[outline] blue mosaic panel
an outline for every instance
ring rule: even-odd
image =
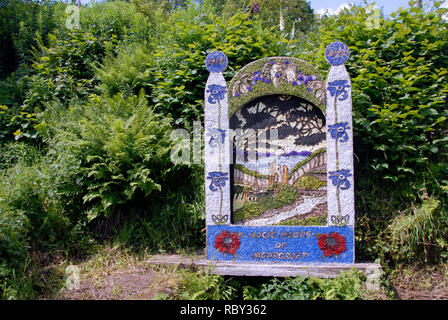
[[[221,261],[299,264],[354,263],[354,229],[348,226],[340,227],[331,226],[327,227],[307,226],[267,226],[259,227],[228,225],[208,225],[207,230],[207,259]]]
[[[219,72],[223,72],[226,68],[228,64],[228,60],[226,55],[220,51],[213,51],[207,56],[205,64],[208,71],[211,72],[217,73]]]
[[[337,66],[342,65],[348,60],[349,56],[349,50],[347,46],[342,42],[334,42],[327,46],[325,53],[325,57],[329,64],[333,66]]]

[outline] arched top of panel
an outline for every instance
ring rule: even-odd
[[[243,67],[233,78],[229,87],[229,117],[233,115],[236,111],[249,102],[261,96],[276,94],[297,96],[312,103],[320,109],[325,114],[326,113],[325,100],[326,95],[325,88],[325,84],[320,74],[314,66],[298,58],[286,57],[269,57],[257,60]]]

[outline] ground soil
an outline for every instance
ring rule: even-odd
[[[160,297],[168,297],[175,291],[179,284],[180,278],[176,276],[175,267],[171,266],[163,267],[155,267],[142,262],[141,264],[124,269],[114,270],[109,268],[104,272],[94,276],[86,275],[81,277],[81,282],[79,290],[71,290],[63,289],[53,299],[62,299],[79,300],[90,299],[118,300],[135,299],[154,299]],[[427,266],[425,267],[415,267],[395,270],[388,275],[389,288],[395,296],[391,299],[410,300],[443,300],[448,299],[448,266]],[[371,299],[390,299],[384,294],[376,295],[372,293]]]
[[[167,273],[160,270],[155,270],[149,267],[138,267],[127,270],[113,271],[95,279],[90,279],[86,277],[82,277],[80,283],[80,288],[76,290],[63,289],[55,298],[65,300],[150,300],[157,299],[157,296],[161,294],[169,295],[176,288],[178,280],[174,278]]]
[[[89,299],[87,300],[134,299],[151,299],[157,294],[158,290],[154,290],[154,284],[156,277],[153,271],[146,269],[122,271],[117,271],[104,276],[100,281],[94,281],[88,278],[81,279],[79,290],[67,290],[65,288],[57,298],[59,299],[80,300]]]
[[[448,266],[440,265],[438,266],[417,266],[409,268],[397,270],[391,273],[390,277],[392,286],[396,296],[396,298],[403,300],[444,300],[448,299]]]

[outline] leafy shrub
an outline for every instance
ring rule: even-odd
[[[396,263],[403,263],[416,262],[427,263],[439,256],[447,257],[448,244],[446,240],[446,230],[448,226],[446,217],[442,212],[440,205],[440,201],[433,198],[425,199],[420,207],[413,208],[412,213],[403,213],[392,220],[392,222],[385,231],[381,244],[384,248],[379,252],[384,252],[383,260],[391,259]]]
[[[231,300],[235,294],[235,290],[232,286],[226,285],[223,276],[210,274],[204,271],[202,272],[193,272],[185,271],[181,273],[181,284],[179,287],[178,299],[183,300]]]
[[[66,239],[67,231],[69,228],[69,220],[64,214],[64,210],[59,207],[55,194],[55,187],[52,183],[51,167],[47,162],[39,160],[29,167],[20,163],[4,171],[4,175],[0,185],[0,202],[14,214],[24,215],[28,221],[29,229],[25,234],[36,249],[47,248],[53,246],[57,246],[59,241]],[[61,241],[58,245],[62,245]]]
[[[306,278],[299,276],[292,278],[288,277],[284,279],[274,278],[258,286],[245,286],[243,290],[243,295],[244,299],[257,300],[347,300],[366,299],[365,288],[365,275],[360,271],[354,269],[346,272],[341,272],[338,277],[329,279],[310,277]]]
[[[162,190],[164,182],[169,178],[173,166],[170,161],[170,150],[173,144],[170,138],[171,127],[169,118],[164,118],[154,112],[141,93],[140,97],[134,96],[126,99],[118,95],[111,98],[104,98],[93,96],[88,104],[74,107],[70,110],[71,116],[62,126],[57,124],[58,117],[51,119],[51,110],[47,113],[49,124],[43,122],[39,128],[42,135],[46,135],[52,148],[51,153],[61,158],[65,157],[70,158],[79,165],[76,171],[76,179],[86,190],[83,199],[89,211],[89,221],[101,215],[108,216],[116,206],[130,203],[140,197],[145,197]],[[50,137],[50,130],[54,130],[54,137]]]
[[[3,169],[0,178],[0,249],[1,253],[0,264],[1,273],[0,278],[0,295],[4,298],[33,298],[35,293],[35,286],[40,286],[39,278],[30,274],[28,266],[30,262],[29,251],[50,251],[56,248],[68,254],[76,254],[86,249],[86,242],[87,238],[79,228],[76,221],[72,221],[59,198],[53,178],[56,173],[50,165],[38,156],[31,165],[24,164],[29,160],[19,161],[7,169]]]
[[[147,44],[139,44],[122,48],[119,52],[117,56],[107,56],[101,68],[96,68],[96,72],[100,82],[99,86],[105,95],[112,96],[118,93],[122,93],[126,96],[131,96],[143,89],[147,88],[151,79],[150,68],[153,58],[149,51]]]
[[[138,46],[124,51],[115,59],[107,59],[98,72],[98,76],[102,82],[101,86],[103,91],[111,95],[121,90],[128,95],[131,91],[134,95],[142,88],[146,91],[150,103],[156,107],[157,112],[170,116],[175,120],[175,124],[189,129],[193,120],[203,119],[203,104],[204,88],[208,74],[204,64],[205,57],[211,50],[222,50],[229,58],[229,68],[224,74],[229,80],[236,71],[254,59],[266,56],[285,53],[287,45],[280,36],[265,29],[260,21],[250,20],[247,14],[238,13],[229,19],[203,14],[199,9],[189,8],[175,11],[165,20],[160,28],[165,36],[148,44],[150,50]]]
[[[319,286],[321,291],[320,298],[327,300],[357,300],[366,298],[365,285],[366,277],[362,272],[358,270],[353,269],[346,272],[341,272],[338,277],[333,279],[329,279],[311,278],[310,281],[311,283],[315,283]]]
[[[20,111],[20,104],[22,103],[25,90],[25,81],[23,81],[22,76],[27,73],[29,68],[24,67],[19,69],[16,73],[13,73],[4,80],[0,80],[0,144],[13,140],[16,140],[14,134],[18,129],[22,130],[26,130],[29,125],[35,120],[36,114]]]
[[[142,247],[153,253],[183,251],[203,247],[205,240],[205,233],[201,233],[205,223],[205,198],[203,184],[204,180],[203,167],[193,168],[184,167],[177,170],[176,177],[182,177],[183,181],[188,181],[188,183],[179,184],[176,178],[172,181],[167,182],[164,186],[163,192],[155,194],[144,200],[145,208],[138,208],[135,215],[128,217],[117,237],[118,241],[124,243],[131,244],[137,248]]]
[[[53,47],[47,48],[39,41],[41,53],[32,66],[34,70],[35,74],[29,77],[27,94],[21,109],[28,112],[39,112],[44,110],[47,103],[57,99],[64,104],[68,104],[73,98],[77,101],[81,101],[85,100],[89,93],[93,93],[96,82],[92,65],[101,60],[109,51],[114,50],[118,42],[116,35],[113,35],[109,38],[98,38],[89,32],[69,31],[65,38],[58,39],[56,36],[50,35]]]

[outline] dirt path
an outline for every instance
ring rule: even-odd
[[[402,300],[448,300],[448,265],[440,265],[438,266],[411,267],[400,270],[397,270],[390,276],[394,290],[398,298]]]
[[[94,270],[81,275],[79,289],[69,290],[65,288],[58,293],[53,299],[75,300],[147,300],[168,298],[179,286],[181,279],[175,265],[160,267],[152,266],[143,261],[136,264],[130,264],[126,267],[111,265],[106,261],[104,265],[98,264]],[[392,289],[395,293],[395,299],[406,300],[448,300],[448,265],[441,266],[411,267],[394,271],[388,276]],[[387,299],[385,294],[377,297],[372,296],[371,299]]]
[[[154,271],[150,268],[137,268],[123,271],[114,271],[96,279],[90,279],[86,277],[81,277],[80,285],[79,289],[70,290],[64,289],[55,299],[82,300],[130,300],[150,300],[154,298],[176,284],[175,282],[166,277],[163,273]]]

